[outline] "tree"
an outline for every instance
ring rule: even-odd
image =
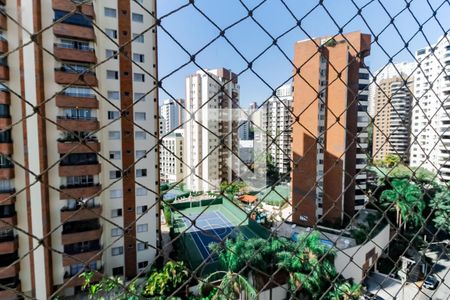
[[[87,290],[89,299],[95,299],[102,300],[111,298],[121,300],[137,300],[141,298],[139,292],[136,287],[136,282],[134,281],[125,285],[122,279],[118,277],[104,277],[97,283],[91,283],[94,276],[94,272],[90,271],[88,272],[80,273],[79,277],[85,280],[82,286],[82,290]]]
[[[393,179],[391,182],[392,189],[384,190],[381,195],[380,200],[382,205],[396,211],[396,224],[400,227],[404,224],[405,228],[408,223],[412,223],[417,226],[423,221],[423,211],[425,207],[425,203],[423,200],[423,194],[421,188],[407,179]]]
[[[257,299],[257,295],[256,291],[252,285],[248,281],[245,277],[237,273],[230,271],[218,271],[211,274],[200,282],[199,289],[202,294],[207,286],[212,287],[211,281],[219,276],[223,275],[223,277],[219,279],[220,283],[217,288],[213,289],[211,299],[218,300],[239,299],[242,295],[246,297],[246,299],[252,300],[253,299]]]
[[[359,284],[352,284],[348,282],[339,282],[341,283],[334,284],[333,289],[328,293],[327,298],[327,299],[332,300],[359,300],[363,294],[363,289],[361,285]]]
[[[444,189],[444,191],[437,193],[431,201],[430,207],[434,212],[434,217],[433,221],[436,228],[445,230],[450,234],[450,191]]]
[[[399,155],[393,154],[389,154],[385,156],[384,160],[384,164],[388,167],[393,167],[397,165],[401,162],[401,159]]]
[[[153,271],[147,280],[142,294],[146,297],[150,297],[158,299],[167,299],[167,296],[170,296],[189,279],[189,273],[183,262],[174,262],[170,261],[166,263],[161,271]]]
[[[330,285],[332,281],[337,275],[334,265],[334,253],[329,250],[328,246],[324,245],[320,240],[320,235],[317,231],[301,235],[296,243],[291,243],[287,250],[277,253],[278,263],[279,267],[289,272],[289,288],[292,294],[296,295],[301,292],[309,294],[313,298],[318,298]]]

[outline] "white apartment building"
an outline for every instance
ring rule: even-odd
[[[184,118],[184,110],[180,104],[184,105],[184,99],[177,99],[176,101],[173,99],[165,99],[163,103],[160,108],[160,117],[165,121],[164,128],[164,133],[168,133],[174,131],[172,130],[178,129],[180,125],[182,125]]]
[[[160,148],[160,179],[162,183],[178,183],[182,181],[184,177],[183,150],[183,135],[184,131],[179,129],[178,129],[164,137],[162,141],[163,145]]]
[[[155,32],[147,29],[154,25],[155,1],[95,1],[91,3],[65,0],[43,1],[24,0],[19,7],[14,1],[0,1],[10,18],[0,17],[0,26],[3,37],[1,50],[21,48],[10,53],[0,66],[0,101],[2,108],[0,126],[2,130],[15,123],[14,127],[0,133],[1,172],[0,176],[1,218],[7,218],[22,231],[6,226],[0,227],[0,278],[2,285],[17,290],[34,299],[48,299],[55,296],[73,296],[85,281],[77,275],[86,270],[95,271],[93,281],[97,281],[104,275],[114,275],[132,278],[153,262],[159,243],[159,209],[154,191],[158,190],[158,168],[155,136],[158,129],[153,76],[157,75],[156,68]],[[14,291],[1,288],[0,299],[15,299]],[[29,32],[40,32],[36,43],[30,40]],[[119,53],[118,45],[124,45],[123,50],[133,61]],[[9,164],[3,157],[10,157],[19,164]],[[81,2],[78,8],[84,15],[76,13],[75,2]],[[32,106],[39,107],[39,115],[35,114]],[[42,174],[37,182],[35,175]],[[20,262],[14,263],[19,256]]]
[[[185,182],[188,189],[195,191],[205,191],[218,190],[221,182],[226,181],[230,182],[234,177],[233,167],[236,163],[236,155],[238,155],[237,118],[233,109],[237,108],[239,101],[239,89],[237,75],[226,69],[221,68],[212,70],[200,70],[186,78],[186,107],[189,113],[195,113],[194,117],[186,122],[184,128],[184,148],[186,167],[184,171],[186,178]]]
[[[413,167],[423,167],[433,172],[439,173],[442,180],[446,181],[450,180],[450,165],[448,161],[450,158],[450,135],[448,132],[450,121],[446,105],[449,97],[450,87],[450,77],[446,75],[450,70],[450,46],[447,38],[441,37],[436,44],[431,47],[426,47],[416,51],[416,58],[419,62],[419,66],[414,75],[414,95],[412,103],[412,111],[410,164]]]
[[[271,97],[260,109],[263,111],[263,123],[265,135],[266,149],[267,153],[271,156],[273,162],[281,174],[289,173],[291,162],[291,155],[292,131],[291,129],[293,120],[292,107],[292,101],[293,97],[292,92],[292,86],[290,83],[282,86],[276,90],[276,96]]]
[[[400,156],[403,162],[409,163],[409,144],[411,116],[411,104],[413,89],[413,77],[402,73],[400,76],[395,76],[384,79],[379,82],[373,97],[375,104],[375,109],[373,133],[373,146],[372,155],[375,160],[383,160],[387,155],[392,154]]]

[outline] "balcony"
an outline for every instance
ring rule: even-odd
[[[52,8],[55,10],[59,10],[63,11],[70,12],[77,8],[77,6],[73,1],[69,0],[52,0]],[[79,8],[78,8],[81,13],[87,16],[94,18],[95,16],[94,9],[92,4],[84,4]]]
[[[14,204],[15,202],[15,190],[13,189],[9,190],[6,190],[0,191],[0,203],[1,205],[5,205]]]
[[[16,253],[12,253],[14,254],[8,254],[0,255],[0,279],[10,278],[13,277],[17,277],[19,273],[20,268],[20,264],[19,263],[15,263],[18,259],[18,257]]]
[[[95,53],[93,48],[83,48],[79,49],[70,47],[64,44],[60,44],[54,43],[54,54],[57,59],[65,61],[79,62],[92,63],[96,63],[97,61]]]
[[[0,80],[7,81],[9,80],[9,67],[5,65],[1,65],[0,63]]]
[[[53,26],[53,32],[55,36],[66,38],[71,38],[78,39],[82,40],[95,41],[95,34],[93,28],[74,25],[73,24],[55,23]]]
[[[6,254],[10,254],[16,252],[18,249],[18,238],[12,234],[0,238],[0,255]]]
[[[12,300],[17,299],[17,295],[16,291],[17,291],[21,290],[21,286],[20,282],[21,281],[16,278],[9,278],[4,280],[0,280],[0,285],[1,283],[2,287],[0,287],[0,299],[5,300]]]
[[[0,229],[3,229],[10,228],[15,225],[17,225],[17,216],[15,212],[14,213],[14,214],[6,216],[4,216],[0,215]]]
[[[91,220],[77,221],[67,223],[63,225],[62,240],[62,244],[65,245],[72,244],[80,242],[95,240],[100,240],[102,232],[102,228],[99,224],[98,219]]]
[[[73,176],[92,175],[96,175],[100,173],[101,171],[101,165],[97,162],[96,164],[74,165],[60,165],[59,168],[59,176],[63,177],[68,176]]]
[[[12,123],[11,120],[11,118],[9,117],[0,116],[0,129],[4,129],[10,127]]]
[[[8,41],[4,39],[0,39],[0,53],[2,54],[8,52]]]
[[[58,153],[96,153],[100,152],[100,143],[96,140],[88,140],[84,142],[86,143],[82,143],[77,140],[75,141],[59,141],[58,146]]]
[[[80,73],[74,72],[70,70],[58,68],[56,68],[55,71],[55,82],[59,84],[78,85],[97,86],[98,82],[95,73],[93,72],[88,71],[84,73]],[[0,74],[1,76],[1,71]]]
[[[61,223],[76,221],[87,220],[91,219],[98,218],[102,211],[102,207],[100,206],[91,207],[87,208],[79,206],[78,206],[74,209],[70,209],[66,207],[61,209]]]
[[[76,95],[66,94],[58,94],[55,96],[56,106],[64,108],[88,108],[97,109],[99,104],[98,101],[95,96],[90,97],[86,95],[87,96],[82,96],[80,97]]]
[[[64,286],[67,287],[71,287],[82,286],[85,282],[84,278],[80,278],[78,274],[72,274],[66,273],[64,276]],[[103,273],[103,268],[99,270],[95,271],[94,275],[91,280],[92,284],[101,280],[103,276],[102,271]]]
[[[99,184],[96,185],[92,184],[86,184],[88,185],[66,186],[61,186],[60,199],[64,200],[67,199],[79,199],[84,198],[84,199],[92,197],[97,194],[100,193],[101,189],[101,185]]]
[[[13,165],[7,166],[0,166],[0,180],[11,179],[15,177],[14,169]]]
[[[5,14],[4,16],[3,12],[4,8],[1,8],[0,10],[2,13],[0,13],[0,30],[6,30],[7,28],[7,18]]]
[[[64,117],[60,116],[61,117],[57,117],[57,122],[58,128],[59,130],[70,131],[75,132],[75,131],[79,132],[82,131],[84,132],[95,131],[99,129],[99,123],[96,118],[92,117],[93,118],[85,118],[81,119],[77,118]]]
[[[87,247],[79,247],[71,249],[65,252],[63,256],[63,266],[69,266],[67,265],[77,264],[81,262],[86,262],[94,260],[100,260],[102,254],[98,252],[103,248],[98,244],[96,245],[90,245]]]
[[[5,104],[9,105],[10,103],[10,92],[5,90],[0,90],[0,104]]]

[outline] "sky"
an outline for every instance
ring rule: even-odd
[[[161,26],[158,30],[158,53],[159,75],[163,87],[160,91],[160,101],[167,98],[185,98],[185,78],[200,68],[190,61],[190,56],[203,48],[195,57],[196,62],[201,68],[211,69],[222,67],[230,69],[239,76],[241,107],[246,107],[253,101],[260,103],[266,100],[272,94],[272,90],[289,80],[293,69],[292,61],[295,42],[310,37],[334,35],[338,33],[339,27],[343,27],[343,32],[359,31],[378,36],[377,42],[372,44],[371,54],[364,62],[374,71],[389,63],[389,57],[393,57],[393,62],[414,61],[414,51],[430,44],[434,44],[450,27],[450,4],[444,0],[345,0],[324,0],[320,6],[318,0],[196,0],[194,5],[221,29],[218,29],[187,0],[158,0],[158,15],[161,19]],[[253,64],[252,68],[261,78],[257,76],[250,70],[246,70],[248,65],[245,59],[252,61],[271,45]],[[237,23],[225,31],[225,37],[220,37],[205,48],[206,45],[219,36],[221,30]],[[272,40],[269,34],[277,38],[279,49],[272,45]],[[300,26],[296,26],[297,22],[285,6],[289,8],[296,18],[302,20]],[[255,21],[248,17],[247,9],[252,10]],[[418,22],[423,25],[422,32],[418,32],[419,28]],[[175,10],[187,4],[187,6],[171,14]],[[408,42],[408,52],[404,42]],[[360,7],[362,13],[357,15]]]

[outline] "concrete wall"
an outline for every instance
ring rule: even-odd
[[[347,279],[353,278],[355,283],[359,283],[364,279],[366,274],[376,263],[382,252],[389,244],[389,237],[390,227],[389,224],[372,239],[366,243],[342,250],[338,250],[335,260],[335,266],[338,273],[342,274],[343,277]],[[350,261],[351,257],[353,261]]]

